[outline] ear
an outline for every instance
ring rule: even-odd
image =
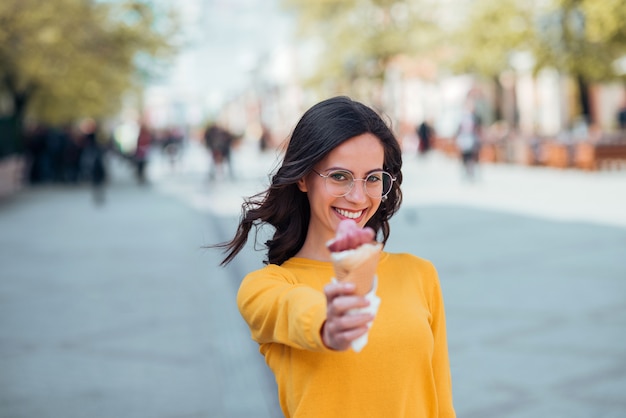
[[[301,191],[305,193],[309,190],[308,189],[305,177],[303,177],[298,180],[297,185],[300,191]]]

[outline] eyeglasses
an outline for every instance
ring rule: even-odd
[[[334,170],[325,175],[313,170],[317,174],[325,180],[325,186],[328,193],[335,197],[342,197],[347,195],[352,189],[356,181],[363,181],[365,191],[371,198],[378,199],[386,197],[391,190],[393,183],[397,179],[384,171],[377,171],[369,173],[367,177],[363,179],[355,179],[351,172],[344,170]]]

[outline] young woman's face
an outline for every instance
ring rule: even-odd
[[[364,179],[373,172],[383,170],[384,156],[384,149],[379,139],[370,133],[366,133],[349,139],[335,148],[321,161],[313,169],[317,172],[312,172],[298,182],[299,189],[307,194],[311,210],[311,216],[307,239],[314,239],[321,242],[325,242],[333,237],[340,221],[347,218],[354,219],[362,228],[376,212],[381,202],[381,198],[374,198],[366,193],[363,181],[355,181],[353,187],[345,196],[335,197],[328,191],[325,185],[326,179],[317,174],[327,175],[336,170],[348,171],[356,179]]]

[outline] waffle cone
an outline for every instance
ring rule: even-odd
[[[356,294],[363,296],[367,294],[372,288],[374,278],[382,249],[382,244],[378,243],[366,243],[354,249],[331,253],[331,257],[335,273],[335,278],[341,282],[348,281],[356,284]]]

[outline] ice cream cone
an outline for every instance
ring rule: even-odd
[[[367,243],[359,246],[358,248],[344,251],[331,253],[336,279],[341,282],[348,281],[353,283],[357,286],[355,293],[362,296],[366,295],[372,288],[374,278],[382,249],[382,244],[378,243]]]

